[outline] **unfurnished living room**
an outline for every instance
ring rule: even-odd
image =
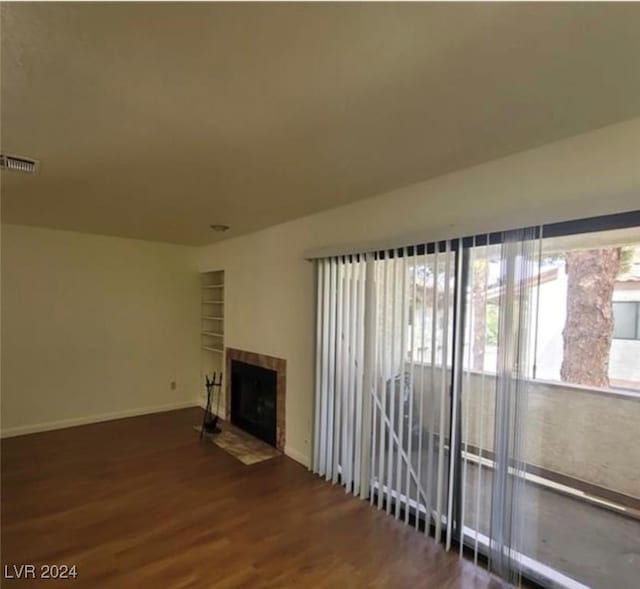
[[[110,589],[269,588],[493,588],[632,589],[640,577],[640,4],[629,2],[1,2],[0,190],[1,194],[1,587]]]

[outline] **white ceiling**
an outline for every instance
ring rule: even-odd
[[[2,221],[189,244],[202,244],[261,228],[632,117],[640,115],[640,5],[632,3],[514,3],[154,4],[2,3],[2,151],[38,158],[42,165],[36,177],[4,172],[2,176]],[[212,233],[209,224],[226,223],[233,228],[225,234]]]

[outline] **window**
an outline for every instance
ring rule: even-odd
[[[620,301],[618,302],[613,302],[614,324],[614,331],[613,335],[614,339],[635,340],[640,340],[640,301]]]
[[[640,391],[640,370],[636,359],[640,349],[640,273],[640,228],[626,228],[544,238],[535,246],[539,249],[531,278],[534,282],[531,300],[531,311],[535,317],[535,325],[529,334],[531,378],[536,381],[624,391]],[[470,255],[469,298],[470,330],[465,339],[465,357],[471,358],[470,369],[475,373],[495,374],[498,349],[499,312],[500,298],[505,294],[501,274],[501,248],[497,245],[489,247],[480,255]],[[421,360],[420,355],[414,352],[416,362]]]

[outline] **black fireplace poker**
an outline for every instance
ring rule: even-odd
[[[218,425],[223,372],[220,372],[219,377],[215,371],[211,379],[205,374],[205,384],[207,392],[207,402],[200,434],[200,440],[206,434],[212,435],[222,432]],[[213,394],[215,389],[217,389],[217,406],[215,415],[212,411]]]

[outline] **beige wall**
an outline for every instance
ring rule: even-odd
[[[332,253],[388,244],[399,245],[557,220],[603,214],[640,208],[640,118],[468,169],[241,237],[198,249],[196,253],[198,267],[202,270],[224,269],[226,273],[225,345],[287,359],[287,451],[293,457],[306,463],[310,453],[314,360],[314,265],[304,260],[307,253]]]
[[[640,445],[636,444],[637,426],[640,421],[640,396],[610,392],[558,383],[537,381],[528,383],[527,413],[523,459],[526,463],[620,493],[640,500]],[[488,451],[494,451],[495,409],[495,375],[474,372],[463,375],[464,400],[463,407],[464,441]],[[435,432],[439,431],[438,420],[440,389],[431,390],[431,366],[415,363],[414,368],[414,407],[418,406],[422,394],[423,422],[425,428]],[[437,366],[434,371],[435,383],[440,383],[441,371]],[[448,395],[445,414],[449,412]]]
[[[199,275],[193,267],[189,248],[141,241],[19,226],[2,225],[2,434],[9,435],[183,406],[194,403],[198,396],[200,309]],[[170,382],[176,380],[177,390],[171,390]]]

